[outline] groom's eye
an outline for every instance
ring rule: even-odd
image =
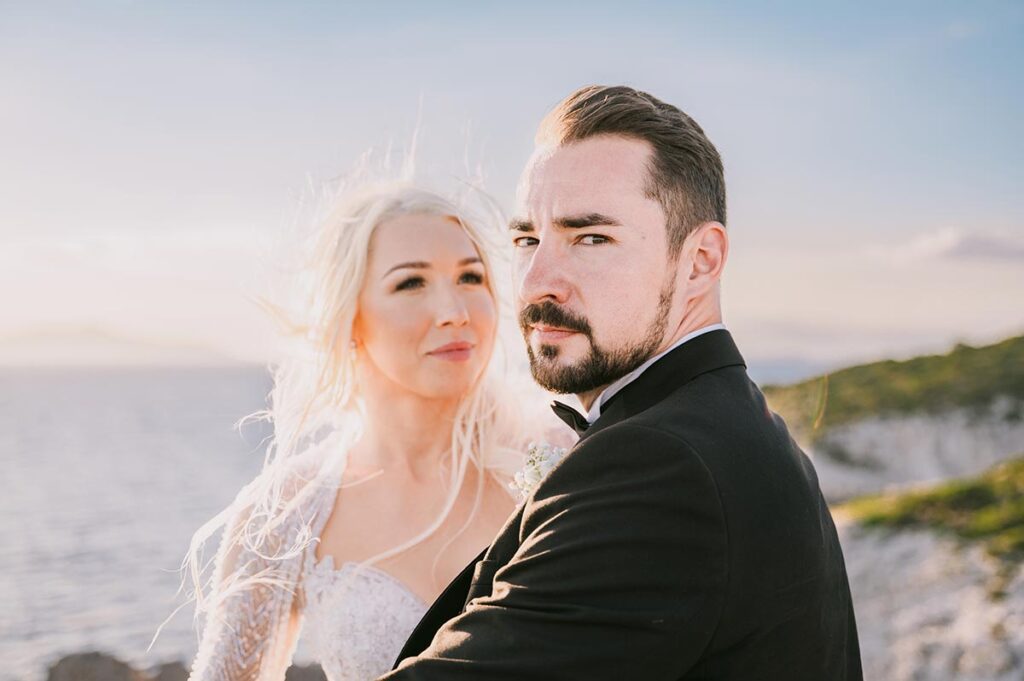
[[[518,248],[523,248],[537,245],[539,242],[536,238],[532,237],[518,237],[513,240],[514,246]]]
[[[611,242],[611,239],[602,235],[591,234],[580,236],[577,242],[583,245],[598,245]]]

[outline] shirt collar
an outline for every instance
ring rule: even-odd
[[[626,375],[618,379],[607,387],[594,402],[585,417],[589,424],[593,424],[600,417],[602,405],[615,394],[637,378],[648,368],[657,361],[686,342],[711,331],[726,329],[724,324],[718,323],[700,328],[684,336],[664,351],[650,358],[638,367]]]

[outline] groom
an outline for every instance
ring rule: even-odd
[[[556,412],[582,435],[574,449],[538,486],[481,557],[448,587],[412,634],[388,679],[417,680],[638,679],[700,679],[829,681],[862,680],[856,625],[841,548],[813,468],[747,375],[742,357],[721,322],[720,283],[730,244],[725,226],[725,187],[720,157],[697,123],[675,107],[629,87],[594,87],[572,93],[542,122],[521,189],[522,215],[511,223],[518,305],[534,378],[551,391],[576,394],[588,412],[584,416],[556,402]]]

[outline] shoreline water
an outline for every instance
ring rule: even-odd
[[[264,370],[163,368],[84,372],[3,372],[0,384],[0,464],[10,484],[0,499],[0,659],[4,660],[0,681],[37,681],[55,657],[87,650],[105,650],[142,668],[164,660],[190,659],[197,645],[191,610],[185,607],[171,619],[149,652],[145,652],[160,624],[181,604],[179,568],[193,530],[220,511],[259,470],[264,456],[259,445],[266,433],[258,424],[239,433],[232,427],[239,419],[264,407],[269,381]]]

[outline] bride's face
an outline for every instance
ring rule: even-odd
[[[410,392],[426,398],[457,398],[466,392],[485,369],[493,348],[496,323],[496,305],[488,287],[487,274],[474,243],[454,219],[436,215],[407,214],[379,224],[371,241],[367,272],[360,295],[352,334],[358,346],[362,382],[373,381],[377,388]]]

